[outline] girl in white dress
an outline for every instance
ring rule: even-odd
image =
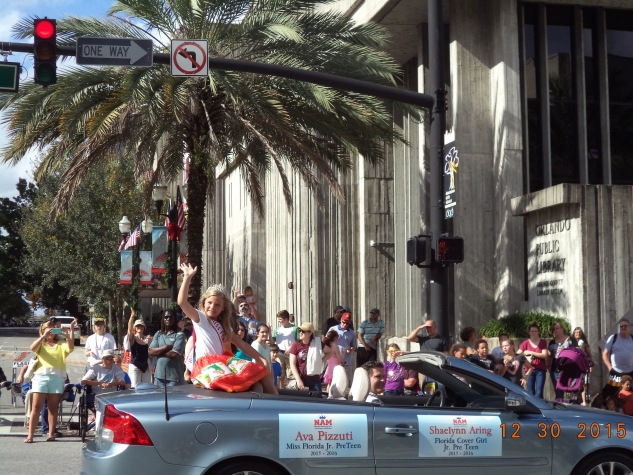
[[[232,304],[225,290],[220,286],[211,286],[201,297],[199,305],[200,310],[195,309],[187,300],[191,280],[197,270],[188,263],[183,263],[180,267],[183,273],[183,282],[178,295],[178,304],[186,315],[192,320],[195,334],[195,355],[196,359],[206,355],[221,354],[231,351],[231,343],[254,360],[253,361],[262,365],[270,372],[270,363],[249,345],[238,337],[233,331],[232,322],[234,313]],[[264,377],[259,381],[266,393],[278,394],[271,377]]]

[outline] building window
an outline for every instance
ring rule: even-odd
[[[524,3],[520,10],[522,40],[524,127],[526,171],[528,175],[525,192],[532,192],[561,183],[602,184],[633,184],[633,10],[608,10],[597,8]]]

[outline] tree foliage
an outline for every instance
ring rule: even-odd
[[[29,314],[29,308],[23,297],[29,294],[32,289],[32,281],[24,273],[22,263],[26,252],[24,244],[20,235],[20,227],[25,211],[32,202],[35,195],[35,188],[33,184],[28,184],[25,179],[20,179],[16,187],[19,194],[13,198],[0,198],[0,314],[4,314],[11,318],[20,317]]]
[[[50,214],[62,180],[59,175],[46,176],[41,182],[32,209],[26,214],[21,231],[24,242],[28,250],[26,269],[28,273],[41,276],[41,288],[60,285],[68,290],[69,294],[85,302],[94,304],[98,313],[107,314],[109,303],[118,318],[122,313],[122,302],[129,297],[129,286],[119,285],[120,258],[117,249],[121,239],[118,229],[118,222],[124,214],[133,222],[140,222],[143,198],[141,190],[136,186],[132,167],[127,162],[113,160],[90,171],[76,192],[72,203],[67,212],[54,221],[50,221]]]

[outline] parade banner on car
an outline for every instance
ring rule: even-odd
[[[132,284],[132,250],[125,250],[120,252],[121,265],[120,274],[120,284]]]
[[[143,285],[152,284],[151,266],[152,268],[152,251],[139,251],[140,263],[140,283]]]
[[[168,231],[166,226],[153,226],[152,233],[152,258],[151,273],[158,274],[165,274],[165,264],[168,254]]]
[[[279,414],[279,458],[299,458],[368,457],[368,445],[369,445],[366,414],[326,414],[319,413],[315,414]]]
[[[419,433],[419,457],[481,457],[502,456],[502,437],[500,425],[500,418],[496,416],[448,416],[418,415]]]

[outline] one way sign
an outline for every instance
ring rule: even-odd
[[[152,40],[148,40],[121,38],[111,38],[79,37],[77,41],[76,63],[82,65],[132,66],[149,67],[153,66],[153,44]]]

